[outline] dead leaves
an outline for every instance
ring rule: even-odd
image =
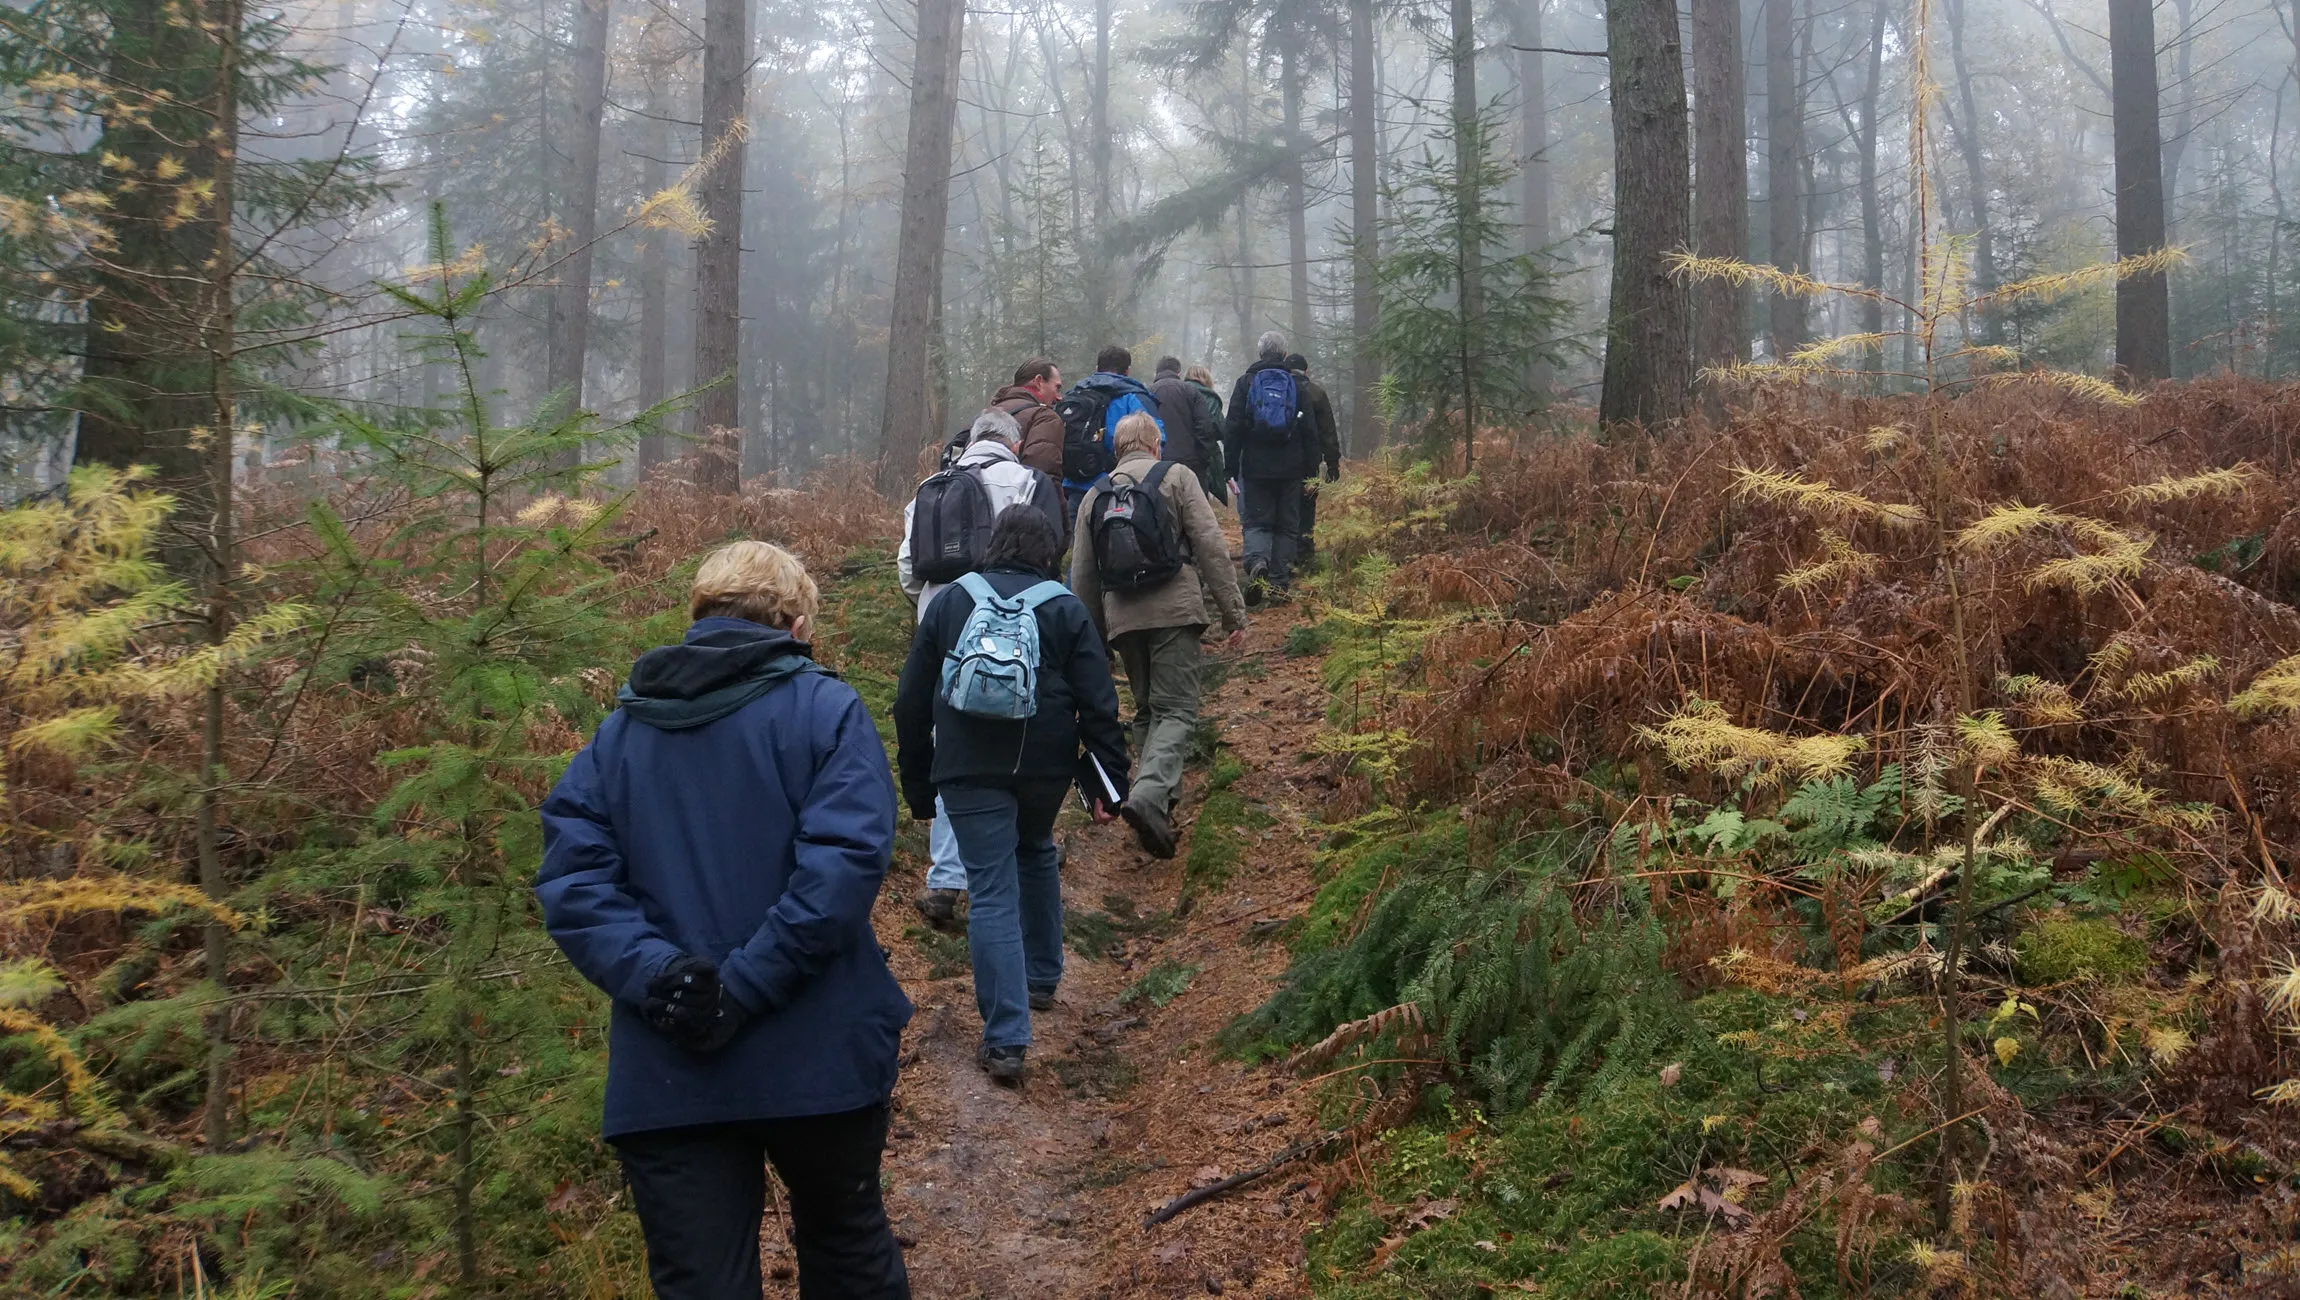
[[[1368,1274],[1378,1274],[1386,1268],[1391,1256],[1416,1234],[1455,1215],[1461,1206],[1458,1198],[1446,1198],[1421,1204],[1403,1222],[1398,1232],[1386,1236],[1379,1242],[1367,1267]]]
[[[1727,1231],[1737,1231],[1749,1223],[1754,1215],[1744,1204],[1748,1190],[1769,1181],[1766,1176],[1736,1168],[1718,1167],[1699,1172],[1662,1198],[1656,1207],[1663,1210],[1699,1210],[1705,1217],[1721,1219]]]

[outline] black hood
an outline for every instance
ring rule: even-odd
[[[696,621],[681,644],[658,647],[639,656],[618,701],[635,720],[666,730],[699,726],[733,713],[788,677],[807,672],[828,672],[811,660],[811,647],[785,631],[734,618],[716,617]]]

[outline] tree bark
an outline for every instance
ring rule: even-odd
[[[669,397],[668,363],[669,289],[667,231],[643,230],[638,258],[640,317],[637,401],[643,410]],[[669,185],[669,97],[665,92],[666,69],[656,67],[651,74],[648,112],[640,132],[642,189],[651,196]],[[642,478],[666,458],[666,437],[659,432],[641,436],[638,467]]]
[[[1603,423],[1640,422],[1649,426],[1681,419],[1691,397],[1691,304],[1687,286],[1670,272],[1668,257],[1687,243],[1690,223],[1687,105],[1674,0],[1611,0],[1606,11],[1615,166],[1614,257],[1600,416]]]
[[[696,482],[709,490],[733,494],[740,489],[739,366],[740,282],[745,109],[749,65],[748,0],[706,0],[702,92],[702,147],[723,152],[702,185],[700,207],[712,226],[695,244],[696,303],[694,352],[697,382],[714,384],[694,403],[695,430],[701,440]]]
[[[1861,116],[1858,139],[1859,188],[1863,244],[1863,283],[1872,289],[1883,290],[1885,275],[1885,247],[1878,174],[1879,104],[1882,75],[1882,61],[1887,15],[1887,0],[1874,0],[1869,48],[1860,103]],[[1860,303],[1862,333],[1878,334],[1884,331],[1884,303],[1878,299],[1865,299]],[[1873,355],[1876,369],[1884,366],[1881,346]]]
[[[1089,347],[1098,348],[1112,328],[1107,258],[1111,218],[1112,145],[1109,98],[1110,76],[1111,0],[1097,0],[1095,14],[1094,74],[1091,89],[1090,115],[1094,226],[1091,234],[1081,239],[1088,300]]]
[[[1519,103],[1519,166],[1521,251],[1537,258],[1544,270],[1551,264],[1548,250],[1551,239],[1551,177],[1546,152],[1549,142],[1545,64],[1542,52],[1543,0],[1519,0],[1517,12],[1518,57]],[[1534,393],[1546,396],[1554,385],[1554,368],[1547,358],[1535,361],[1529,379]]]
[[[1379,357],[1373,341],[1379,317],[1376,281],[1378,262],[1378,88],[1375,76],[1373,0],[1350,0],[1350,130],[1352,157],[1352,321],[1353,330],[1352,403],[1348,441],[1352,456],[1370,456],[1380,443],[1380,429],[1375,391],[1379,376]]]
[[[1459,319],[1458,357],[1465,474],[1474,468],[1474,444],[1479,407],[1472,353],[1474,336],[1481,330],[1484,295],[1482,197],[1482,135],[1475,73],[1477,45],[1473,0],[1450,0],[1451,123],[1455,153],[1457,222],[1456,246]]]
[[[1974,235],[1973,266],[1976,292],[1992,292],[2000,283],[1989,213],[1989,193],[1980,132],[1980,120],[1965,51],[1966,0],[1941,0],[1950,36],[1951,58],[1960,110],[1950,118],[1966,173]],[[1985,315],[1981,331],[1983,338],[1993,342],[1998,335],[1995,312]]]
[[[564,194],[569,246],[560,266],[547,347],[547,386],[556,395],[564,395],[569,411],[582,408],[592,301],[592,275],[596,237],[602,127],[605,105],[611,0],[577,0],[572,70],[572,128]]]
[[[1794,0],[1765,0],[1767,111],[1767,202],[1770,262],[1779,270],[1792,273],[1803,271],[1803,108],[1796,57],[1796,16]],[[1771,349],[1774,361],[1785,361],[1804,344],[1806,303],[1801,296],[1776,291],[1770,295],[1769,314]]]
[[[965,0],[918,0],[917,35],[911,78],[910,111],[888,350],[888,377],[878,460],[878,487],[891,498],[912,485],[916,450],[939,431],[930,424],[929,357],[947,222],[957,86]],[[1097,189],[1097,214],[1107,212],[1107,198]],[[1097,168],[1107,165],[1100,147],[1096,147]]]
[[[1695,172],[1693,247],[1701,256],[1743,259],[1749,255],[1746,84],[1741,35],[1740,0],[1691,0]],[[1729,367],[1749,360],[1745,289],[1722,280],[1706,280],[1694,285],[1694,361],[1701,367]],[[1721,412],[1721,404],[1712,396],[1712,414]]]
[[[2165,210],[2155,35],[2151,0],[2109,0],[2112,74],[2117,246],[2119,258],[2155,253],[2165,245]],[[2116,362],[2125,382],[2138,387],[2170,376],[2169,300],[2166,275],[2158,273],[2120,277],[2116,295]]]
[[[1280,82],[1284,136],[1287,142],[1287,159],[1284,169],[1287,204],[1287,221],[1290,280],[1290,314],[1288,326],[1293,350],[1308,352],[1312,327],[1307,239],[1307,200],[1305,168],[1302,159],[1302,110],[1304,90],[1297,49],[1302,33],[1290,28],[1280,35]]]

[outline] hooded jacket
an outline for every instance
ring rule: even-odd
[[[902,792],[916,819],[932,819],[936,787],[947,782],[1005,783],[1020,780],[1070,780],[1098,798],[1104,797],[1081,748],[1099,760],[1123,799],[1128,790],[1128,754],[1106,647],[1084,606],[1075,596],[1061,595],[1036,606],[1041,655],[1035,716],[1021,721],[992,720],[961,714],[940,697],[941,668],[973,611],[974,598],[963,586],[947,585],[923,615],[897,687],[894,711]],[[983,576],[1002,597],[1013,597],[1047,576],[1015,568],[985,570]]]
[[[1240,479],[1295,479],[1308,477],[1316,472],[1315,436],[1305,409],[1297,409],[1287,447],[1273,447],[1252,437],[1253,417],[1248,395],[1255,375],[1264,370],[1286,370],[1282,359],[1261,359],[1252,365],[1236,379],[1227,410],[1225,433],[1228,453],[1233,457],[1232,471]],[[1305,394],[1297,377],[1297,407]]]
[[[578,971],[610,996],[609,1061],[602,1129],[606,1137],[690,1125],[837,1113],[883,1102],[895,1081],[898,1036],[912,1012],[870,927],[870,913],[892,853],[895,793],[881,741],[857,692],[812,662],[808,646],[779,630],[729,617],[697,620],[682,644],[650,650],[637,661],[619,707],[572,762],[543,805],[544,861],[534,886],[547,929]],[[649,980],[682,953],[714,961],[726,991],[753,1015],[728,1046],[707,1055],[679,1046],[647,1025],[639,1011]]]
[[[1130,376],[1097,370],[1074,384],[1070,392],[1074,394],[1086,389],[1108,392],[1103,425],[1103,446],[1106,453],[1114,450],[1114,428],[1126,414],[1139,410],[1147,413],[1158,423],[1163,437],[1167,426],[1159,401],[1149,388]],[[1091,485],[1091,480],[1079,481],[1063,478],[1063,486],[1075,493]]]
[[[1063,423],[1051,405],[1041,402],[1024,386],[1010,385],[1000,389],[993,397],[990,405],[1014,417],[1021,429],[1021,443],[1017,452],[1022,463],[1047,474],[1059,481],[1062,475],[1063,443]]]
[[[1089,539],[1085,536],[1099,487],[1082,500],[1077,523],[1082,541],[1073,548],[1070,585],[1092,613],[1106,640],[1144,629],[1203,626],[1206,620],[1205,596],[1210,591],[1227,632],[1247,626],[1246,612],[1226,542],[1212,506],[1187,466],[1176,464],[1159,483],[1160,494],[1189,547],[1191,558],[1173,578],[1150,589],[1131,591],[1103,591]],[[1139,452],[1118,464],[1110,476],[1113,480],[1139,484],[1159,462]]]
[[[1046,511],[1067,537],[1068,511],[1052,479],[1022,462],[1014,450],[995,438],[986,438],[971,444],[957,462],[957,467],[979,472],[989,499],[993,519],[1012,504],[1033,504]],[[916,506],[916,496],[904,509],[902,536],[897,555],[897,578],[902,591],[916,598],[920,619],[934,598],[947,584],[926,583],[914,573],[911,545],[912,524]]]

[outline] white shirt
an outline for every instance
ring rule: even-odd
[[[985,438],[969,445],[957,463],[958,467],[978,469],[990,502],[993,519],[1011,505],[1031,503],[1038,478],[1037,472],[1022,464],[1014,450],[997,438]],[[946,584],[921,582],[913,573],[910,537],[916,496],[904,510],[902,537],[897,557],[898,582],[904,592],[917,597],[916,616],[922,619],[929,604]]]

